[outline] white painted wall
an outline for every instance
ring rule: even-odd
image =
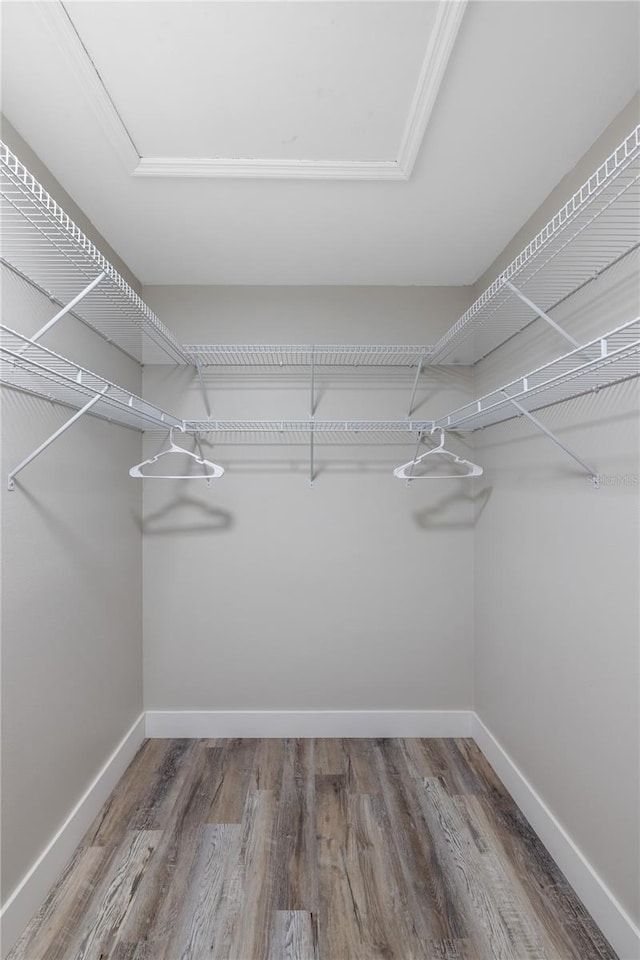
[[[145,703],[148,710],[465,708],[471,704],[471,659],[474,493],[468,481],[407,486],[391,476],[393,467],[412,458],[414,444],[389,447],[317,446],[318,476],[313,490],[308,485],[308,446],[218,446],[204,449],[229,472],[211,487],[186,481],[144,484]],[[145,298],[183,342],[433,342],[470,303],[467,288],[201,288],[153,287],[142,290]],[[215,417],[259,419],[308,417],[309,400],[307,379],[286,379],[275,369],[259,375],[208,374],[211,404]],[[328,380],[319,372],[317,418],[402,419],[406,414],[413,374],[346,370]],[[147,366],[144,373],[144,393],[184,417],[204,417],[203,401],[192,373]],[[425,375],[416,416],[426,417],[455,405],[469,394],[469,372],[459,369]],[[161,437],[146,443],[149,453],[160,448]]]
[[[477,437],[476,456],[483,465],[490,495],[476,527],[475,548],[476,570],[475,707],[478,714],[536,790],[626,911],[637,921],[640,916],[638,871],[640,793],[638,787],[639,729],[639,584],[640,484],[639,385],[636,380],[541,411],[540,419],[604,475],[602,488],[596,491],[579,466],[523,418],[482,431]],[[633,255],[554,310],[553,317],[583,343],[639,315],[638,257]],[[535,323],[479,365],[475,382],[479,395],[571,349],[541,321]],[[637,99],[614,123],[516,239],[491,272],[495,275],[638,122]]]
[[[127,467],[140,458],[140,434],[92,417],[83,418],[19,475],[14,493],[6,492],[6,474],[71,416],[70,409],[6,388],[2,398],[2,616],[2,898],[4,903],[54,834],[142,709],[141,540],[141,490],[127,475]],[[70,316],[42,338],[43,343],[140,393],[140,367]],[[56,312],[50,300],[7,269],[1,268],[3,322],[23,333],[32,334]],[[2,137],[103,250],[106,246],[45,169],[7,125]]]

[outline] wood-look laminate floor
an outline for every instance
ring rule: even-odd
[[[48,899],[10,955],[10,960],[358,960],[614,960],[614,953],[472,740],[244,740],[147,740],[87,834]]]

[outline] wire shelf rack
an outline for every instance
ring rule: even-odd
[[[201,420],[197,421],[185,421],[185,431],[205,437],[211,442],[251,444],[258,443],[285,444],[296,443],[308,445],[312,436],[315,442],[325,444],[359,443],[368,444],[385,444],[415,442],[419,435],[431,431],[433,421],[318,421],[312,420],[262,421],[225,421]]]
[[[606,334],[521,377],[436,421],[436,426],[459,431],[471,431],[510,419],[520,415],[511,398],[530,412],[640,375],[640,318],[636,318]]]
[[[640,244],[640,126],[638,126],[479,298],[436,344],[430,358],[431,363],[475,363],[537,318],[536,312],[519,298],[507,284],[511,282],[542,310],[548,311]]]
[[[80,408],[91,398],[109,389],[92,408],[90,414],[138,430],[175,426],[182,428],[183,422],[145,400],[14,331],[4,325],[0,325],[0,381],[6,385],[74,408]]]
[[[334,366],[416,366],[430,357],[433,347],[416,345],[315,345],[311,344],[289,345],[184,345],[182,349],[191,362],[207,366],[255,365],[260,366],[308,366],[312,364]]]
[[[0,240],[0,259],[61,306],[65,306],[103,272],[105,278],[72,309],[74,315],[140,362],[187,362],[180,344],[142,300],[2,141],[0,141],[0,214],[2,221]]]

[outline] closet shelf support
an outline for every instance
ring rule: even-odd
[[[412,462],[411,461],[410,475],[417,460],[423,436],[423,432],[421,429],[418,433],[418,436],[415,450]],[[409,487],[411,482],[411,476],[406,478],[406,486]]]
[[[311,421],[310,428],[310,467],[309,482],[310,488],[314,488],[314,425]]]
[[[310,417],[313,418],[315,414],[315,346],[312,345],[310,363]]]
[[[418,363],[408,408],[407,419],[410,419],[414,411],[414,407],[413,407],[419,381],[420,376],[422,372],[425,361],[425,355],[423,354]]]
[[[52,327],[63,317],[68,313],[102,281],[106,276],[106,272],[103,271],[74,298],[67,304],[50,320],[30,338],[34,342],[40,339],[42,335]]]
[[[554,433],[550,430],[536,417],[524,408],[519,402],[514,399],[505,391],[501,391],[506,398],[517,408],[520,413],[526,417],[551,440],[584,468],[592,479],[595,487],[599,487],[599,474],[595,469],[583,460],[570,448],[556,437]]]
[[[575,348],[579,348],[579,343],[558,324],[544,311],[540,308],[514,285],[510,281],[506,281],[505,286],[513,292],[518,298],[535,312],[539,317],[545,321]]]
[[[15,477],[71,426],[94,406],[98,402],[100,401],[110,388],[110,385],[106,385],[101,392],[97,394],[93,397],[43,443],[27,457],[12,471],[8,475],[8,490],[13,492],[15,484]]]
[[[207,391],[202,372],[202,366],[199,357],[196,355],[194,362],[198,376],[204,404],[208,418],[211,419],[212,417]]]

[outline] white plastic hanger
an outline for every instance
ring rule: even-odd
[[[175,444],[173,440],[173,428],[170,428],[169,436],[170,446],[167,450],[162,451],[153,457],[142,462],[130,468],[129,473],[132,477],[147,479],[204,479],[208,481],[212,479],[221,477],[224,473],[224,468],[205,459]],[[168,474],[164,475],[154,474],[142,474],[143,466],[154,464],[160,457],[175,453],[186,455],[192,458],[201,466],[211,472],[199,474]]]
[[[440,428],[434,428],[431,432],[433,433],[435,429],[440,429],[441,436],[439,445],[429,450],[412,461],[393,470],[394,476],[409,480],[432,479],[451,479],[463,477],[473,477],[482,475],[483,468],[445,449],[444,444],[445,437],[444,430]],[[414,475],[413,470],[428,457],[435,455],[444,456],[453,460],[456,465],[466,466],[468,469],[466,473],[459,473],[445,474],[439,473]]]

